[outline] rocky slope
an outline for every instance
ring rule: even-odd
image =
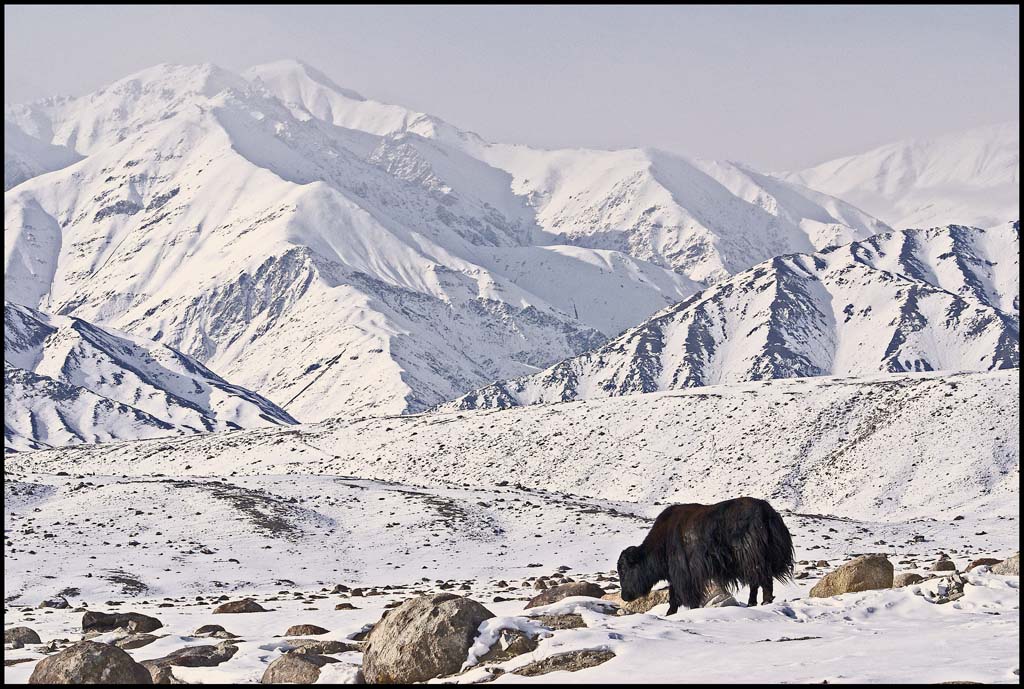
[[[296,423],[288,414],[259,395],[229,383],[194,360],[160,343],[95,326],[78,318],[53,316],[5,301],[5,388],[5,453],[83,443],[92,443]]]
[[[879,372],[1003,369],[1019,366],[1019,225],[1014,223],[987,230],[957,226],[883,234],[818,253],[780,256],[721,282],[665,310],[596,349],[527,377],[494,383],[443,405],[445,409],[497,408],[757,380],[828,375],[861,375]]]
[[[898,518],[966,510],[996,514],[1014,513],[1019,473],[1019,369],[980,373],[904,373],[861,378],[801,378],[719,386],[501,410],[465,411],[355,421],[338,419],[286,429],[266,429],[32,453],[8,465],[11,470],[70,471],[104,474],[212,476],[272,474],[353,476],[422,485],[493,486],[502,482],[595,498],[641,502],[711,502],[741,495],[762,496],[781,508],[869,519]]]

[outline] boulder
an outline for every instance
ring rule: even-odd
[[[495,642],[487,652],[479,659],[480,663],[492,662],[490,663],[502,662],[536,649],[538,645],[538,639],[536,635],[532,636],[517,629],[502,629]]]
[[[290,639],[286,642],[290,647],[286,652],[291,653],[321,655],[363,650],[359,645],[336,640],[316,639]]]
[[[613,652],[606,650],[597,650],[585,649],[558,654],[530,663],[511,672],[514,674],[524,676],[536,676],[558,671],[564,671],[573,672],[599,665],[615,657]]]
[[[248,613],[267,612],[267,610],[260,605],[254,600],[250,598],[246,598],[238,601],[230,601],[222,604],[213,610],[213,614],[240,613]]]
[[[986,566],[990,567],[997,564],[1002,561],[995,558],[980,558],[973,561],[965,568],[965,572],[970,572],[977,567]]]
[[[146,633],[140,634],[133,633],[115,640],[111,643],[118,648],[125,650],[130,650],[143,647],[153,642],[162,637]]]
[[[65,609],[70,607],[69,602],[62,596],[58,595],[41,602],[38,606],[38,608]]]
[[[161,622],[156,618],[139,613],[132,612],[126,613],[106,613],[91,611],[83,614],[82,623],[83,632],[92,632],[105,633],[119,628],[129,630],[135,633],[149,633],[163,626]]]
[[[711,584],[706,592],[706,597],[702,607],[709,608],[714,608],[740,606],[739,604],[731,593],[716,584]]]
[[[933,564],[931,571],[935,572],[958,571],[955,564],[950,558],[941,558]]]
[[[326,634],[330,631],[316,625],[308,624],[301,624],[289,627],[284,636],[305,636]]]
[[[531,617],[531,619],[551,630],[559,630],[583,628],[587,626],[579,613],[570,613],[566,614],[539,615]]]
[[[965,595],[965,588],[966,582],[960,574],[954,572],[950,577],[944,579],[939,583],[936,594],[932,599],[933,603],[942,604],[952,602],[961,598]]]
[[[200,667],[214,667],[230,659],[238,651],[234,641],[224,641],[214,645],[203,645],[189,646],[178,649],[163,657],[143,662],[163,666]]]
[[[15,627],[4,630],[4,644],[11,644],[13,648],[20,648],[27,644],[41,644],[42,642],[37,632],[28,627]]]
[[[406,683],[419,682],[459,672],[482,622],[493,617],[492,613],[476,601],[447,593],[407,600],[398,607],[386,612],[369,634],[363,658],[363,671],[367,683]]]
[[[893,566],[887,558],[881,555],[864,555],[847,562],[823,577],[810,591],[809,597],[829,597],[846,593],[889,588],[893,586],[894,571]]]
[[[991,572],[995,574],[1007,576],[1019,576],[1019,552],[1008,559],[992,566]]]
[[[270,684],[290,683],[295,684],[315,684],[320,676],[320,670],[325,664],[339,662],[335,659],[319,655],[309,654],[297,654],[287,653],[274,660],[266,669],[261,679],[261,683]]]
[[[215,646],[209,645],[190,646],[178,649],[167,655],[156,659],[146,660],[141,663],[148,671],[154,684],[178,683],[169,668],[176,666],[181,667],[214,667],[230,659],[238,650],[234,643],[229,641],[224,641]]]
[[[619,593],[603,594],[602,599],[611,601],[619,605],[619,615],[641,614],[649,611],[658,605],[664,604],[668,604],[668,588],[662,588],[650,592],[647,596],[631,601],[624,601]]]
[[[900,572],[894,576],[893,584],[893,588],[900,588],[916,584],[926,580],[924,576],[914,572]]]
[[[193,636],[201,637],[204,636],[211,636],[218,632],[227,632],[223,626],[214,624],[209,624],[207,625],[202,625],[193,632]]]
[[[43,659],[36,665],[29,679],[29,684],[152,684],[150,673],[146,668],[134,661],[128,653],[111,645],[88,641],[82,641]]]
[[[526,609],[548,605],[569,597],[582,596],[596,598],[602,598],[606,593],[600,586],[587,582],[572,582],[548,588],[530,600],[526,605]]]

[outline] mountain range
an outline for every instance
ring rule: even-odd
[[[946,367],[989,368],[1013,360],[1016,322],[1004,277],[1009,225],[987,231],[993,246],[962,251],[952,239],[953,262],[994,261],[990,300],[856,259],[876,242],[895,242],[890,214],[870,215],[871,187],[857,207],[823,191],[828,174],[767,175],[741,163],[695,159],[657,150],[548,150],[491,142],[427,114],[365,98],[299,61],[281,61],[236,74],[213,66],[158,65],[84,96],[5,106],[5,298],[43,320],[61,318],[172,350],[272,413],[233,417],[238,426],[421,412],[459,397],[461,406],[505,405],[565,397],[572,385],[541,394],[483,393],[495,381],[524,381],[548,374],[554,362],[591,360],[671,312],[706,321],[704,353],[683,366],[688,384],[748,379],[750,369],[763,376]],[[939,310],[962,309],[943,330],[950,346],[910,338],[889,353],[840,351],[838,318],[857,321],[877,336],[919,332],[882,319],[935,319]],[[663,389],[652,371],[614,384],[623,390]],[[820,292],[826,292],[869,313],[839,318]],[[728,312],[756,320],[758,332],[738,338],[742,326],[726,321]],[[807,323],[807,334],[786,333],[787,308]],[[130,433],[68,433],[80,439],[128,437]],[[962,227],[927,231],[974,236],[979,230]],[[16,377],[39,373],[5,359]],[[902,304],[899,317],[880,301],[891,298]],[[742,349],[725,356],[721,346],[743,340]],[[179,429],[207,426],[163,420]],[[903,175],[907,190],[921,186]],[[846,189],[857,189],[852,171]]]
[[[1019,367],[1019,222],[987,230],[960,226],[891,232],[816,253],[781,255],[736,275],[666,309],[600,347],[527,377],[493,383],[444,405],[446,409],[499,408],[779,378],[948,370],[983,371]]]

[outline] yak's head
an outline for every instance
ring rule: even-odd
[[[631,546],[623,550],[618,560],[617,567],[621,591],[621,596],[624,601],[633,601],[647,595],[658,579],[651,571],[647,558],[642,547]]]

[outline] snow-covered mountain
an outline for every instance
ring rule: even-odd
[[[784,251],[807,251],[870,235],[886,226],[843,202],[732,164],[689,160],[652,151],[544,151],[485,142],[434,117],[365,99],[300,63],[284,61],[235,75],[213,66],[155,66],[87,96],[6,107],[6,118],[29,137],[76,151],[86,158],[56,172],[24,181],[5,193],[5,286],[10,300],[56,314],[73,315],[167,344],[201,361],[237,384],[258,391],[303,421],[338,415],[399,413],[422,410],[493,380],[530,374],[556,361],[586,351],[711,282]]]
[[[829,161],[805,170],[784,174],[783,178],[844,199],[869,212],[896,228],[924,228],[955,223],[974,226],[989,227],[1019,218],[1019,122],[1009,122],[931,138],[893,143],[861,154]]]
[[[491,384],[443,406],[447,409],[497,408],[766,379],[830,375],[863,375],[880,372],[1004,369],[1019,366],[1019,222],[987,230],[959,226],[892,232],[817,253],[779,256],[717,284],[661,312],[593,351],[561,362],[535,375]]]
[[[260,396],[225,381],[204,366],[165,345],[96,326],[77,318],[51,316],[25,306],[4,302],[5,333],[4,348],[5,377],[5,452],[69,445],[296,423],[286,412]]]
[[[53,145],[39,140],[25,133],[16,125],[5,119],[4,142],[4,187],[5,191],[30,178],[65,167],[81,159],[81,156],[66,147]]]

